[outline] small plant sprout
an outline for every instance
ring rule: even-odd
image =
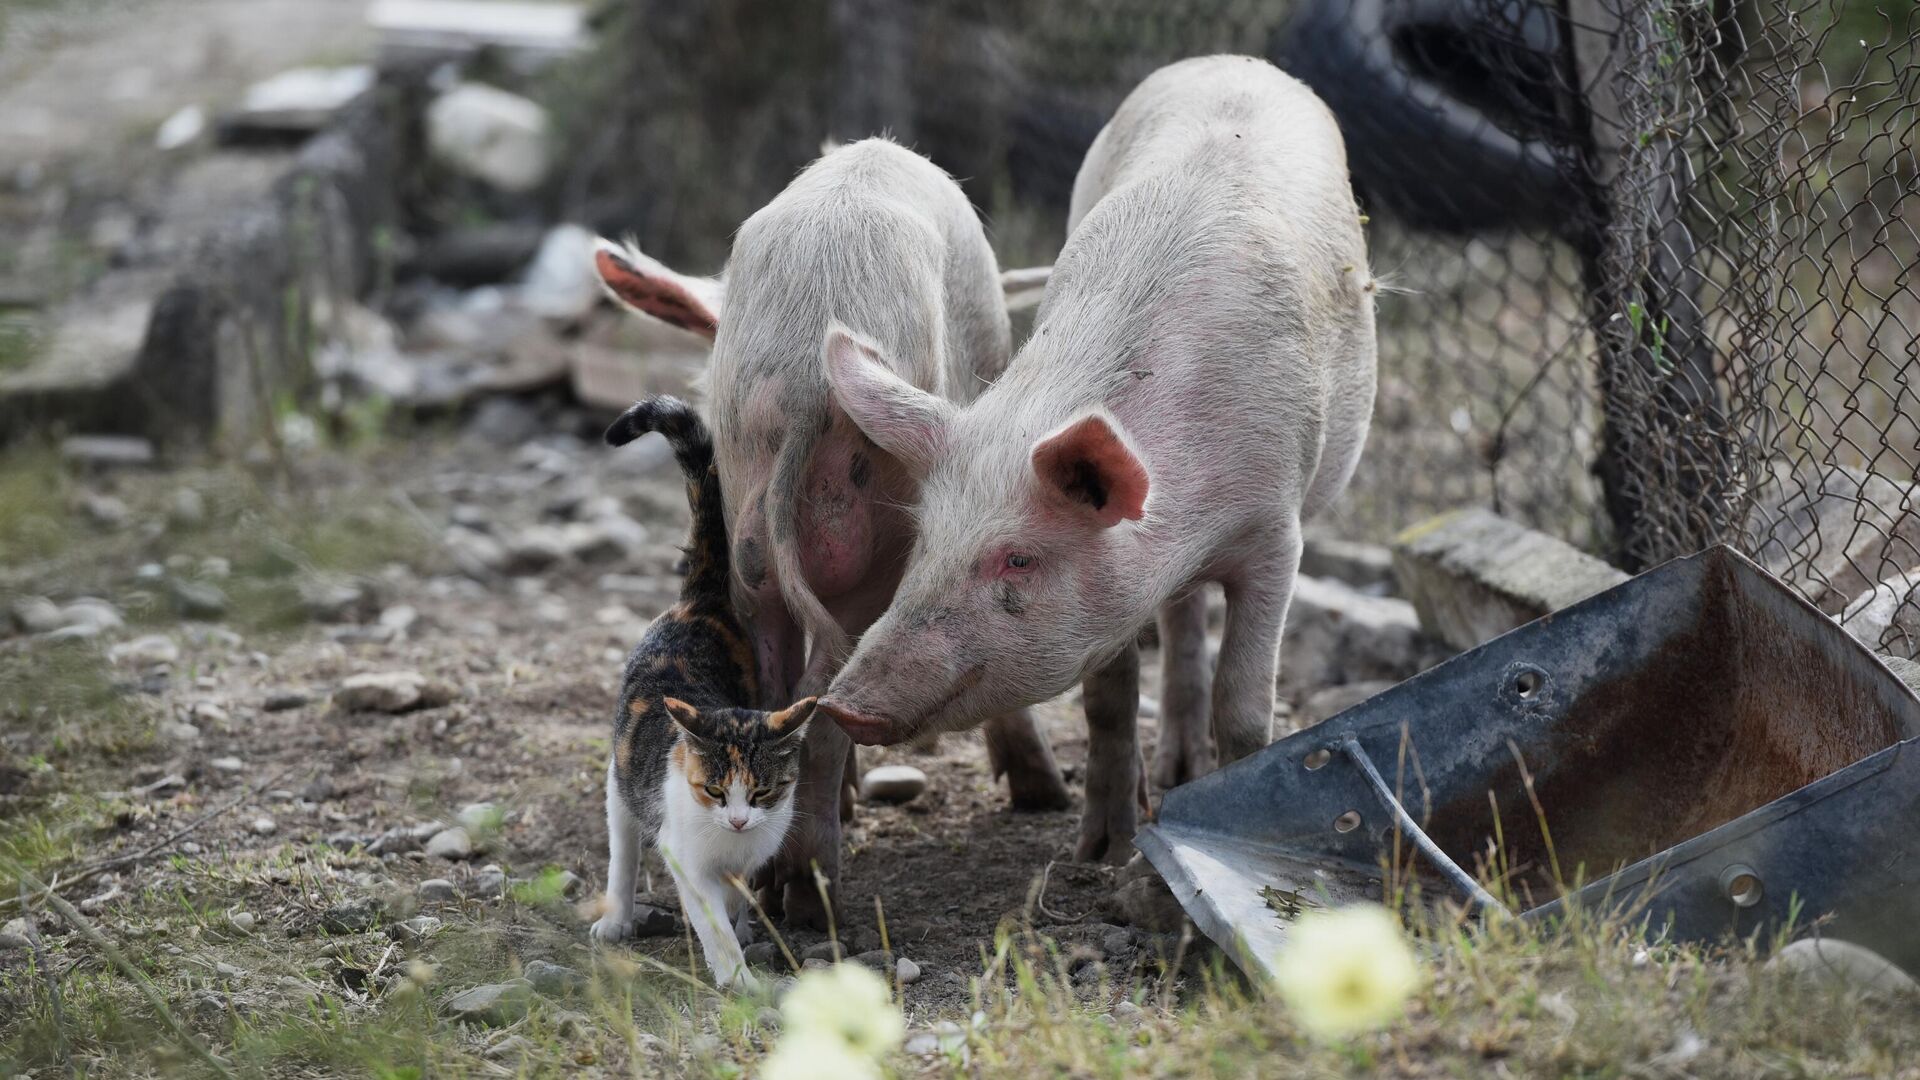
[[[856,964],[842,963],[822,971],[803,972],[782,1002],[783,1033],[762,1073],[766,1080],[801,1080],[805,1078],[880,1077],[879,1059],[899,1046],[905,1035],[905,1022],[882,977]]]
[[[1318,1039],[1332,1040],[1383,1027],[1398,1018],[1422,978],[1415,957],[1395,917],[1379,905],[1358,904],[1333,911],[1305,911],[1296,922],[1275,968],[1276,988],[1302,1029]]]

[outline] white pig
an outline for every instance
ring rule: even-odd
[[[925,158],[883,138],[832,148],[741,227],[723,278],[682,276],[628,246],[602,241],[594,262],[606,291],[625,306],[705,335],[713,341],[707,393],[740,607],[752,621],[763,705],[785,704],[805,685],[824,686],[858,634],[884,611],[913,535],[914,479],[891,454],[870,444],[832,403],[820,361],[822,337],[831,321],[850,326],[888,349],[890,379],[938,400],[966,403],[1004,369],[1009,353],[1009,323],[995,259],[976,214],[955,182]],[[787,883],[786,914],[802,923],[825,926],[809,863],[815,859],[830,881],[837,879],[840,829],[838,794],[850,743],[833,724],[818,724],[809,732],[794,828],[776,868]],[[1016,807],[1056,808],[1068,797],[1050,752],[1026,711],[1016,706],[988,723],[995,768],[1007,772]]]
[[[830,330],[823,357],[839,405],[877,443],[922,477],[917,544],[890,609],[865,634],[819,706],[862,744],[895,743],[1045,700],[1083,679],[1090,732],[1088,801],[1078,856],[1121,860],[1130,852],[1138,802],[1136,629],[1159,611],[1168,668],[1161,761],[1178,780],[1209,768],[1203,584],[1223,586],[1227,618],[1211,689],[1211,729],[1220,759],[1232,762],[1269,742],[1280,638],[1301,550],[1302,522],[1332,502],[1350,479],[1367,432],[1376,379],[1373,286],[1339,132],[1330,111],[1306,87],[1259,59],[1221,56],[1184,61],[1156,71],[1129,96],[1094,143],[1075,183],[1072,232],[1053,269],[1034,332],[1000,380],[968,406],[909,386],[890,345],[849,327]]]

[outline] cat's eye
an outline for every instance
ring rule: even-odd
[[[753,791],[750,801],[756,804],[764,804],[773,800],[778,792],[778,788],[770,787],[764,787]]]
[[[714,785],[705,785],[704,790],[709,797],[724,803],[726,799],[726,792],[724,788]]]
[[[1008,570],[1023,571],[1031,568],[1034,560],[1032,556],[1022,553],[1013,553],[1006,556],[1005,565]]]

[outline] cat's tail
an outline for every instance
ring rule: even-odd
[[[692,522],[688,547],[688,575],[682,594],[688,597],[718,597],[724,601],[729,595],[730,551],[710,430],[691,405],[671,395],[660,395],[641,400],[625,412],[606,430],[605,439],[610,446],[622,446],[652,431],[665,436],[686,479]]]

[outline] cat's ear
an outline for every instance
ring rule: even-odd
[[[767,728],[779,736],[779,742],[784,744],[796,742],[804,738],[808,723],[815,711],[818,701],[817,697],[809,697],[793,704],[786,709],[767,714],[764,721]]]
[[[703,739],[709,736],[707,725],[696,708],[683,701],[670,697],[665,697],[663,704],[672,720],[687,734],[697,739]]]

